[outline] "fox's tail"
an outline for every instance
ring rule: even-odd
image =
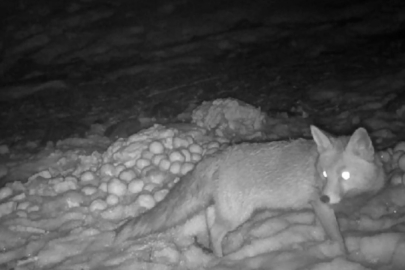
[[[178,183],[174,186],[166,197],[150,210],[139,216],[131,219],[116,229],[116,236],[115,243],[120,243],[129,238],[137,238],[168,229],[177,225],[188,219],[190,216],[207,207],[212,203],[212,198],[215,179],[217,176],[217,167],[209,164],[210,160],[205,160],[198,164],[196,168],[190,173],[182,177]],[[207,164],[209,168],[207,171]]]

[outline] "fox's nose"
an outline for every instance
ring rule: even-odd
[[[322,195],[320,198],[320,200],[324,203],[329,203],[330,201],[330,197],[326,195]]]

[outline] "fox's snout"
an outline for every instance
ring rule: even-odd
[[[340,202],[341,198],[335,194],[332,194],[328,195],[324,194],[322,195],[321,195],[320,199],[323,203],[332,204],[336,204]]]
[[[340,202],[342,197],[342,194],[341,187],[338,181],[333,181],[333,179],[327,179],[327,182],[320,196],[320,200],[324,203],[331,204],[336,204]]]

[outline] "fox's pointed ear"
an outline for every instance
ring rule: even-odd
[[[346,147],[346,151],[350,152],[368,161],[373,161],[375,151],[370,137],[369,136],[368,132],[363,128],[358,128],[353,134],[350,138],[350,139]]]
[[[332,147],[332,144],[330,138],[321,130],[315,126],[311,125],[310,128],[312,136],[316,144],[317,144],[318,152],[321,153]]]

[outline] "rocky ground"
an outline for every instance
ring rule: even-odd
[[[206,100],[227,97],[233,97],[259,107],[270,115],[284,113],[288,117],[297,115],[335,132],[348,132],[358,125],[368,125],[362,121],[376,110],[395,112],[400,109],[404,99],[399,97],[404,88],[403,76],[404,54],[405,3],[401,1],[347,1],[343,0],[323,1],[319,0],[255,1],[129,1],[86,0],[64,1],[20,1],[2,1],[1,13],[3,29],[1,33],[0,94],[1,143],[11,146],[34,142],[37,147],[49,142],[77,135],[82,136],[94,122],[107,127],[129,118],[149,117],[174,119],[178,114]],[[336,126],[335,118],[346,119],[343,124]],[[366,112],[357,110],[365,103],[369,104]],[[392,136],[402,136],[401,130],[397,128]],[[392,117],[403,117],[403,110],[398,113]]]

